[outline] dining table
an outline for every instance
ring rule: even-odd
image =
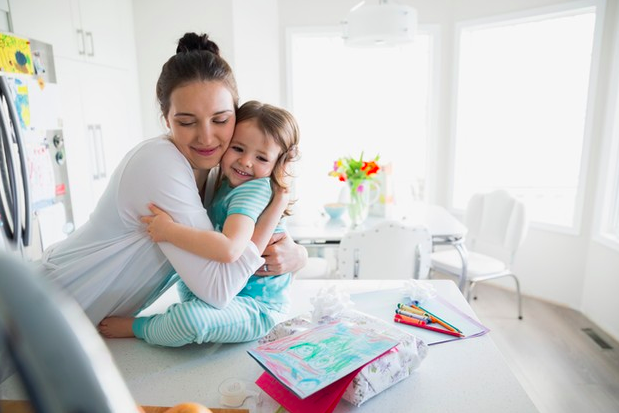
[[[382,216],[371,215],[358,226],[353,227],[347,218],[331,219],[325,214],[316,214],[312,216],[305,216],[300,219],[292,220],[287,224],[287,229],[294,241],[308,248],[316,249],[337,248],[344,235],[351,231],[360,231],[371,228],[385,220],[394,220],[411,226],[422,225],[427,228],[432,238],[433,248],[440,246],[446,246],[453,247],[459,254],[462,264],[462,269],[457,283],[460,290],[464,291],[466,284],[466,278],[468,262],[468,252],[465,244],[466,239],[467,227],[443,206],[424,202],[413,202],[404,207],[388,208]]]

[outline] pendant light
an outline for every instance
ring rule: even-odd
[[[352,8],[342,23],[343,36],[346,46],[358,47],[389,46],[413,41],[417,26],[417,12],[413,7],[386,0],[380,0],[375,4],[366,4],[369,2],[363,1]]]

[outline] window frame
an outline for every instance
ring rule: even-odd
[[[456,23],[454,33],[454,60],[452,80],[453,90],[451,108],[451,128],[449,140],[450,156],[448,167],[448,204],[451,210],[459,214],[464,213],[463,209],[454,207],[455,173],[455,167],[457,140],[456,134],[457,124],[460,54],[460,44],[463,31],[472,28],[476,29],[498,27],[527,22],[532,22],[544,20],[548,18],[575,15],[578,11],[590,8],[595,8],[595,21],[585,115],[583,139],[580,161],[580,169],[577,190],[574,205],[574,212],[571,225],[567,226],[535,221],[530,221],[529,227],[572,235],[581,235],[585,197],[595,113],[595,103],[597,94],[602,38],[604,26],[606,0],[581,0],[544,7],[533,8],[511,13],[500,14],[477,19],[465,20]]]
[[[598,171],[598,182],[594,225],[593,240],[609,248],[619,251],[619,72],[619,30],[615,34],[613,56],[613,60],[610,67],[609,92],[607,99],[607,108],[605,112],[605,127],[603,131],[603,141],[601,147],[600,163]],[[616,15],[619,16],[619,10]]]
[[[427,127],[428,133],[425,151],[426,160],[425,177],[425,200],[432,201],[440,192],[437,188],[438,181],[436,165],[441,165],[438,150],[438,143],[440,130],[439,125],[439,112],[441,96],[441,61],[442,49],[441,28],[440,24],[419,24],[416,31],[430,36],[430,54],[429,58],[431,75],[427,106],[428,110]],[[292,66],[292,36],[300,34],[322,36],[328,35],[341,36],[341,26],[299,26],[297,27],[287,27],[285,31],[285,62],[286,68],[285,73],[285,104],[294,115],[293,98],[294,92]]]

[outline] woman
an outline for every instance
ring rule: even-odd
[[[164,64],[156,88],[162,114],[169,129],[169,135],[144,141],[125,156],[117,168],[89,221],[68,238],[46,250],[42,262],[45,274],[60,285],[76,299],[94,324],[111,315],[126,316],[134,315],[148,305],[177,280],[175,271],[198,298],[218,308],[224,307],[243,287],[248,279],[259,267],[269,271],[260,271],[259,275],[272,275],[293,271],[303,266],[307,256],[304,248],[295,244],[287,237],[277,240],[265,253],[266,265],[252,242],[236,263],[224,264],[202,258],[167,243],[153,244],[140,220],[140,216],[149,215],[148,204],[154,203],[170,214],[175,221],[195,228],[213,230],[212,225],[204,209],[204,201],[210,196],[214,179],[207,180],[210,171],[217,166],[233,135],[238,97],[235,80],[230,67],[219,55],[219,48],[207,36],[188,33],[179,42],[177,53]],[[267,208],[256,224],[255,234],[272,233],[283,211],[278,201]]]

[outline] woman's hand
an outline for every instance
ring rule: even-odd
[[[169,228],[174,222],[170,215],[153,204],[149,204],[149,209],[153,214],[153,215],[141,217],[141,222],[148,224],[147,231],[153,242],[163,242],[168,241],[167,236]]]
[[[272,236],[267,247],[264,251],[263,256],[265,260],[265,265],[261,266],[255,274],[261,276],[269,276],[283,274],[296,271],[305,266],[307,262],[307,250],[302,246],[295,243],[287,233],[277,233]]]

